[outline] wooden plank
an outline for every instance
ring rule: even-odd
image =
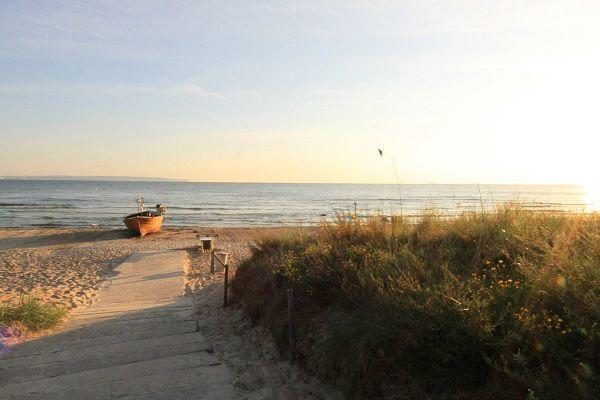
[[[2,355],[2,359],[6,360],[10,359],[43,354],[41,353],[54,352],[69,349],[73,350],[77,349],[88,348],[94,345],[99,345],[108,346],[115,343],[125,342],[188,333],[197,332],[197,325],[195,321],[187,321],[183,323],[147,327],[152,329],[137,329],[127,330],[115,335],[85,337],[79,336],[70,336],[52,337],[44,339],[44,341],[34,341],[28,342],[7,353]]]
[[[197,330],[197,323],[193,317],[191,300],[182,296],[184,251],[169,251],[133,255],[116,269],[117,274],[103,286],[98,301],[88,308],[75,312],[59,332],[18,345],[0,359],[0,399],[91,399],[128,398],[132,399],[203,398],[225,399],[234,398],[231,370],[216,361],[212,354],[212,348]]]
[[[235,395],[233,386],[229,384],[230,375],[227,367],[213,362],[209,354],[191,353],[186,355],[118,366],[113,368],[97,369],[77,374],[14,385],[7,385],[1,389],[2,398],[11,400],[22,399],[47,399],[60,400],[83,399],[90,400],[116,398],[170,398],[163,395],[167,393],[185,392],[185,399],[233,399]]]
[[[112,366],[194,352],[212,350],[211,346],[207,344],[201,334],[194,332],[155,338],[143,339],[137,341],[114,343],[109,346],[94,346],[87,348],[73,350],[69,349],[53,352],[49,352],[23,357],[4,360],[0,369],[0,384],[6,384],[34,380]]]

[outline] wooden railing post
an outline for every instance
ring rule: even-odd
[[[215,273],[216,263],[215,254],[214,250],[211,250],[211,260],[210,269],[210,273],[213,274]]]
[[[214,274],[216,267],[216,262],[219,262],[223,266],[224,270],[224,281],[223,304],[225,308],[228,304],[228,296],[229,274],[229,266],[227,262],[227,257],[228,259],[227,253],[218,253],[224,256],[223,260],[217,253],[217,251],[213,251],[212,253],[211,270]]]
[[[289,359],[292,363],[294,359],[294,345],[293,324],[293,320],[294,302],[293,291],[290,287],[287,290],[288,326],[288,343]]]
[[[228,277],[229,267],[226,263],[224,266],[224,299],[223,301],[224,307],[227,307],[228,303]]]

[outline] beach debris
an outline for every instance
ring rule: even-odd
[[[0,356],[7,353],[10,349],[10,347],[20,342],[23,335],[23,333],[19,327],[11,326],[0,326]]]

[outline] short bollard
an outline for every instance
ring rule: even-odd
[[[212,251],[213,249],[213,238],[211,237],[201,237],[200,240],[200,248],[203,253],[206,252]]]

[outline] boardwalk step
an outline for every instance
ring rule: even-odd
[[[106,282],[96,302],[89,307],[75,312],[59,332],[18,345],[0,359],[0,399],[229,399],[235,397],[231,373],[228,368],[218,362],[212,353],[212,348],[197,329],[190,299],[182,296],[184,283],[183,270],[184,250],[135,254],[114,270],[118,273]]]

